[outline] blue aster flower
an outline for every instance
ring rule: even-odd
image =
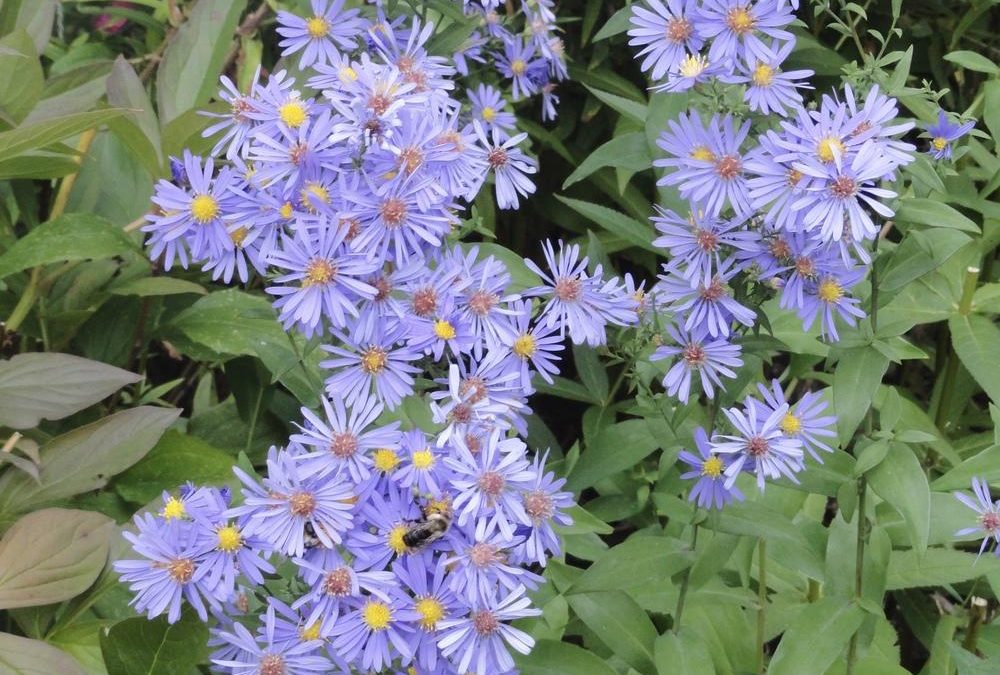
[[[449,573],[445,558],[440,556],[435,564],[430,562],[423,556],[409,556],[393,562],[392,570],[411,598],[412,609],[418,617],[415,621],[416,630],[411,639],[414,660],[420,668],[433,672],[437,669],[440,663],[440,652],[438,647],[439,627],[443,621],[453,617],[461,611],[461,605],[448,585]]]
[[[345,611],[367,598],[388,603],[391,599],[391,592],[397,581],[392,573],[384,570],[356,571],[353,564],[348,564],[337,550],[324,549],[312,559],[296,558],[292,561],[298,566],[300,575],[310,589],[291,605],[293,609],[303,611],[306,626],[318,626],[317,634],[325,639],[330,637]]]
[[[695,279],[695,286],[681,274],[677,267],[677,259],[664,266],[665,275],[660,275],[656,288],[657,300],[671,309],[679,317],[684,317],[683,328],[689,332],[703,327],[711,337],[729,337],[731,330],[730,325],[734,320],[749,327],[754,325],[756,317],[755,311],[741,304],[732,297],[729,281],[740,271],[740,267],[733,262],[733,258],[726,258],[708,283]]]
[[[312,17],[304,18],[290,12],[280,11],[277,16],[279,25],[277,31],[284,39],[279,42],[285,56],[302,52],[299,61],[300,67],[305,69],[316,63],[329,62],[339,54],[339,50],[352,50],[357,46],[356,35],[362,31],[364,24],[357,9],[344,10],[344,0],[311,0]]]
[[[404,540],[409,524],[420,519],[421,513],[408,490],[390,487],[382,494],[372,492],[358,514],[359,526],[354,528],[345,542],[344,546],[354,559],[355,568],[359,570],[378,570],[385,569],[390,561],[401,556],[408,556],[411,551]]]
[[[711,446],[714,453],[733,457],[725,470],[725,487],[732,488],[740,472],[745,469],[756,474],[758,488],[763,491],[767,477],[776,480],[784,476],[797,483],[796,473],[804,469],[802,442],[796,438],[787,437],[781,429],[781,422],[788,411],[788,404],[783,405],[774,410],[762,410],[758,405],[747,404],[744,412],[737,408],[726,408],[722,410],[736,432],[731,435],[720,434],[712,437]],[[769,412],[766,418],[760,412]]]
[[[990,544],[992,539],[994,543],[1000,545],[1000,500],[994,502],[991,497],[989,485],[986,480],[973,476],[971,483],[974,499],[963,493],[957,491],[953,493],[960,502],[974,511],[977,515],[978,525],[961,529],[954,534],[958,537],[963,537],[975,533],[984,535],[979,552],[980,556]]]
[[[937,122],[927,127],[927,131],[931,139],[928,152],[935,160],[951,159],[952,155],[954,142],[968,133],[975,127],[976,121],[972,120],[959,124],[953,124],[944,110],[939,110]]]
[[[763,404],[755,399],[749,399],[751,404],[760,405],[764,410],[762,416],[787,405],[787,410],[779,425],[785,435],[800,440],[805,450],[819,463],[823,463],[819,450],[829,453],[835,451],[822,438],[837,438],[836,427],[837,417],[833,415],[822,415],[829,405],[819,392],[807,392],[794,403],[790,403],[786,398],[778,380],[772,380],[770,389],[761,382],[757,386],[764,400]]]
[[[319,652],[322,643],[317,640],[306,641],[296,644],[275,640],[275,612],[273,607],[269,607],[262,619],[263,627],[262,634],[256,637],[239,622],[234,622],[231,626],[232,632],[221,631],[216,635],[224,642],[236,648],[235,653],[232,658],[213,659],[213,663],[224,668],[235,675],[304,675],[326,673],[332,668],[331,661]]]
[[[746,229],[748,217],[740,216],[726,220],[705,216],[692,207],[688,218],[683,218],[674,211],[656,206],[658,215],[650,218],[662,236],[653,240],[653,245],[668,249],[673,259],[682,261],[684,266],[681,276],[692,284],[710,285],[714,276],[723,268],[721,253],[730,249],[742,252],[740,257],[749,258],[758,250],[759,234]]]
[[[833,341],[840,340],[836,327],[837,316],[850,326],[856,325],[856,320],[866,317],[865,312],[859,308],[860,300],[847,294],[848,290],[863,279],[866,273],[864,267],[836,274],[826,274],[818,278],[814,283],[807,285],[802,305],[798,311],[798,315],[803,321],[803,330],[809,330],[818,316],[820,320],[821,334]]]
[[[557,354],[565,349],[563,338],[558,327],[531,321],[531,303],[526,300],[520,300],[513,304],[513,311],[501,342],[501,346],[506,352],[505,365],[519,374],[521,390],[530,395],[534,391],[531,381],[533,372],[537,372],[547,383],[552,384],[554,375],[559,374],[559,368],[554,363],[562,359]]]
[[[396,408],[405,397],[413,393],[415,384],[414,375],[422,371],[411,364],[421,356],[403,343],[403,331],[401,327],[393,329],[369,331],[369,338],[360,338],[344,335],[335,335],[340,345],[323,345],[322,349],[334,357],[321,362],[321,367],[334,371],[325,380],[327,394],[341,396],[348,405],[372,395],[390,409]]]
[[[748,54],[746,60],[740,63],[738,76],[731,78],[733,83],[746,83],[747,87],[744,98],[751,110],[765,114],[773,113],[783,116],[790,110],[801,108],[802,98],[798,90],[804,88],[812,88],[805,80],[813,75],[813,71],[807,69],[790,71],[784,71],[780,67],[794,47],[794,42],[787,42],[775,51],[767,58],[762,58],[755,54]]]
[[[401,442],[403,456],[398,474],[399,484],[403,487],[438,497],[442,496],[452,472],[445,465],[443,460],[447,450],[437,447],[429,442],[427,435],[419,429],[404,432]]]
[[[730,61],[752,55],[765,61],[770,51],[769,45],[762,40],[762,35],[778,42],[794,42],[794,35],[785,29],[794,19],[792,12],[784,6],[783,0],[705,0],[701,7],[699,20],[695,23],[699,33],[703,38],[712,40],[709,55],[710,59]]]
[[[499,531],[491,533],[477,533],[475,524],[464,526],[455,526],[458,536],[454,545],[454,551],[444,559],[450,570],[448,582],[454,593],[466,603],[474,603],[481,598],[488,599],[494,596],[498,589],[502,592],[510,592],[522,587],[533,589],[545,582],[544,578],[511,560],[511,551],[524,541],[524,536],[510,537]]]
[[[664,378],[663,384],[669,396],[677,396],[682,403],[687,403],[690,395],[692,377],[695,372],[699,375],[702,388],[708,398],[714,398],[715,388],[724,388],[720,377],[733,379],[737,376],[733,369],[742,366],[741,347],[724,338],[712,339],[704,328],[699,328],[690,333],[681,328],[675,328],[671,326],[666,329],[675,344],[658,346],[651,357],[652,360],[678,357]]]
[[[331,628],[332,648],[344,658],[367,671],[379,672],[390,666],[398,656],[404,663],[412,660],[414,648],[414,624],[420,616],[411,606],[408,598],[397,587],[390,590],[388,599],[371,597],[352,603],[351,607],[341,615],[340,620]]]
[[[503,39],[504,45],[504,52],[495,54],[496,65],[502,77],[510,79],[512,90],[513,100],[517,101],[525,97],[533,95],[537,91],[537,87],[529,75],[536,63],[535,48],[531,42],[525,43],[520,36],[514,37],[505,35]]]
[[[511,549],[511,560],[516,563],[535,564],[544,567],[549,556],[558,556],[562,550],[553,526],[557,525],[565,527],[572,524],[572,518],[564,511],[574,505],[573,493],[560,489],[567,483],[565,478],[556,478],[554,472],[545,472],[545,464],[548,456],[547,452],[534,455],[531,470],[534,477],[522,496],[524,511],[529,517],[524,524],[528,526],[529,531],[522,541]]]
[[[537,162],[525,154],[517,145],[527,138],[527,133],[520,133],[505,139],[497,127],[493,127],[489,136],[477,120],[473,124],[483,149],[483,159],[494,177],[497,202],[500,209],[519,208],[519,196],[527,197],[535,192],[535,185],[527,176],[537,171]]]
[[[507,103],[503,98],[501,92],[494,87],[484,84],[479,84],[476,89],[469,89],[468,95],[472,108],[472,118],[479,121],[487,132],[496,127],[502,131],[513,131],[516,127],[516,116],[506,110]]]
[[[697,479],[689,494],[689,501],[696,502],[699,507],[709,509],[721,509],[734,500],[742,501],[744,497],[739,488],[734,485],[727,487],[724,473],[726,468],[724,460],[712,450],[706,431],[701,427],[697,427],[693,433],[698,456],[686,450],[680,450],[678,458],[691,468],[680,475],[681,479],[686,480]]]
[[[628,32],[630,46],[643,47],[634,58],[642,59],[641,70],[650,72],[652,80],[660,80],[671,70],[677,68],[688,55],[699,53],[704,42],[696,30],[695,23],[698,17],[697,0],[646,0],[632,5],[630,21],[631,27]]]

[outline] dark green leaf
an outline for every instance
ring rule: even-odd
[[[616,671],[609,665],[591,652],[570,643],[551,640],[538,640],[529,655],[523,656],[515,654],[520,674],[525,675],[562,675],[566,673],[577,675],[616,675]]]
[[[917,587],[936,586],[963,582],[984,575],[1000,573],[1000,559],[992,555],[984,555],[980,557],[975,554],[961,551],[931,548],[922,553],[912,550],[893,551],[890,557],[887,580],[887,590],[894,590]]]
[[[948,228],[975,233],[979,233],[980,229],[978,225],[955,209],[937,200],[911,197],[902,200],[896,213],[896,219],[902,223],[912,223],[942,228]]]
[[[644,170],[651,166],[652,161],[644,132],[638,131],[618,136],[600,146],[589,155],[562,184],[564,189],[586,178],[599,169],[606,167],[620,167],[636,171]]]
[[[679,634],[672,632],[665,633],[656,640],[655,649],[655,656],[658,675],[674,675],[680,673],[687,675],[714,675],[716,671],[707,646],[695,632],[687,630],[681,630]]]
[[[828,597],[805,606],[784,634],[768,668],[768,675],[797,675],[808,672],[823,673],[844,651],[851,637],[864,620],[864,611],[850,600],[840,597]]]
[[[133,68],[123,57],[119,55],[107,80],[108,102],[114,106],[129,110],[126,115],[109,123],[110,128],[143,163],[151,175],[155,177],[159,175],[162,162],[159,124],[146,90]]]
[[[231,455],[216,448],[195,437],[169,429],[144,458],[116,478],[113,484],[116,491],[125,499],[134,503],[145,504],[156,498],[165,490],[173,490],[188,481],[201,485],[218,485],[232,480],[234,459]]]
[[[969,70],[985,73],[993,75],[1000,73],[1000,68],[989,59],[981,54],[971,51],[960,50],[951,52],[945,55],[944,59]]]
[[[570,595],[568,600],[573,611],[608,648],[642,675],[652,675],[657,672],[654,663],[654,645],[657,633],[650,619],[638,604],[628,595],[620,590]]]
[[[590,566],[565,593],[572,594],[621,589],[629,593],[643,604],[643,596],[652,594],[663,587],[670,586],[670,577],[692,565],[694,554],[674,540],[667,540],[662,537],[637,535],[610,549]]]
[[[833,388],[834,408],[837,414],[839,439],[844,446],[849,441],[871,405],[872,399],[888,367],[889,360],[872,346],[848,348],[842,351],[835,371]]]
[[[616,11],[615,13],[594,36],[593,41],[596,42],[602,40],[627,32],[630,26],[631,6],[626,6]]]
[[[654,237],[653,231],[650,225],[634,219],[620,212],[598,204],[556,195],[556,198],[580,214],[612,233],[622,238],[634,246],[657,253],[663,253],[653,245],[652,241]]]
[[[652,432],[646,420],[633,419],[615,424],[602,430],[582,454],[568,478],[567,489],[578,491],[614,474],[635,465],[659,447],[671,439],[658,439]]]
[[[164,615],[152,620],[143,617],[127,619],[112,626],[109,632],[101,636],[101,649],[103,653],[108,675],[177,675],[190,672],[205,658],[207,650],[208,629],[191,608],[186,608],[178,622],[169,625]]]
[[[98,216],[86,214],[67,214],[39,226],[18,241],[0,257],[0,279],[31,267],[61,261],[100,258],[106,258],[136,250],[135,245],[120,227]]]
[[[117,109],[107,109],[75,113],[50,118],[37,122],[24,124],[14,129],[0,133],[0,161],[5,161],[35,149],[46,147],[91,128],[98,127],[122,115],[124,111]]]
[[[172,277],[141,277],[113,287],[108,290],[115,295],[133,295],[143,297],[185,294],[193,294],[204,295],[208,292],[204,287],[196,283]]]

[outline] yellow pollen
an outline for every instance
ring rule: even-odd
[[[728,12],[726,21],[729,27],[736,33],[742,35],[752,30],[755,24],[755,20],[744,7],[737,7]]]
[[[449,340],[455,338],[456,335],[456,331],[453,325],[448,321],[439,319],[434,322],[434,332],[437,337],[444,340]]]
[[[336,274],[336,269],[327,259],[314,259],[306,266],[305,277],[301,283],[303,288],[310,287],[316,285],[324,285],[330,283]]]
[[[830,162],[834,161],[835,157],[843,155],[845,148],[842,142],[837,137],[829,136],[821,140],[817,147],[817,155],[822,162]]]
[[[481,114],[484,120],[488,122],[492,122],[496,116],[496,110],[490,106],[486,106],[482,108]]]
[[[240,532],[236,526],[228,525],[221,528],[217,531],[218,549],[228,553],[232,553],[238,550],[242,547],[242,538]]]
[[[279,214],[283,219],[287,220],[291,219],[294,212],[293,206],[291,202],[286,202],[279,208]]]
[[[160,515],[167,520],[180,519],[186,517],[186,510],[182,501],[174,497],[170,497],[165,503]]]
[[[284,124],[291,128],[296,128],[300,126],[305,122],[307,117],[305,108],[301,101],[297,99],[290,99],[289,101],[280,106],[278,111],[279,117]]]
[[[753,84],[757,86],[766,86],[771,84],[774,74],[774,69],[767,64],[761,63],[755,69],[752,75]]]
[[[320,622],[315,622],[308,626],[299,627],[299,634],[302,641],[312,641],[320,639]]]
[[[324,38],[329,33],[329,24],[325,18],[317,16],[314,16],[307,21],[307,31],[310,37],[314,39]]]
[[[700,55],[688,54],[681,63],[679,70],[681,77],[690,78],[696,77],[702,73],[708,66],[708,62],[707,58]]]
[[[363,608],[361,613],[363,622],[371,629],[375,631],[385,630],[388,626],[392,619],[392,613],[390,607],[384,603],[376,601],[369,601]]]
[[[945,137],[935,137],[932,141],[932,145],[936,150],[940,151],[947,147],[948,141]]]
[[[510,69],[514,75],[519,76],[525,73],[527,65],[523,59],[514,59],[510,64]]]
[[[443,606],[439,601],[432,597],[426,597],[419,600],[415,603],[415,609],[420,616],[419,623],[420,627],[426,631],[431,631],[435,629],[437,624],[445,615],[445,611]]]
[[[399,464],[401,460],[396,452],[389,448],[378,448],[373,454],[373,459],[375,468],[382,473],[388,473],[394,470]]]
[[[190,208],[191,214],[195,221],[201,224],[207,223],[215,219],[219,213],[219,206],[218,202],[213,196],[206,194],[199,194],[193,198]]]
[[[714,455],[704,461],[702,467],[702,475],[715,479],[719,478],[722,474],[724,467],[722,460],[718,457]]]
[[[443,514],[447,514],[451,513],[451,501],[449,497],[445,497],[440,499],[429,499],[423,508],[425,514],[430,514],[434,513]]]
[[[433,454],[429,448],[412,452],[412,462],[415,468],[425,470],[434,465],[435,459]]]
[[[302,189],[300,195],[300,201],[304,209],[314,213],[317,212],[313,205],[315,201],[325,204],[330,204],[330,199],[329,192],[326,187],[316,182],[308,181]]]
[[[708,148],[704,146],[698,146],[691,151],[691,158],[703,161],[715,162],[715,154]]]
[[[386,545],[399,556],[407,552],[408,548],[403,538],[407,530],[406,526],[402,525],[396,525],[388,532]]]
[[[844,294],[842,288],[836,280],[830,278],[822,281],[819,285],[817,293],[819,298],[823,301],[829,303],[833,303],[839,300]]]
[[[344,83],[356,81],[358,78],[357,72],[350,66],[342,66],[338,72],[338,78]]]
[[[387,363],[387,354],[384,349],[377,347],[372,347],[363,353],[361,360],[361,367],[363,371],[369,374],[377,374],[381,372]]]
[[[785,414],[779,426],[786,435],[794,435],[800,432],[802,425],[801,419],[789,412]]]
[[[536,352],[536,342],[534,336],[526,333],[516,338],[512,349],[513,353],[523,359],[528,359]]]
[[[241,247],[248,233],[248,229],[244,226],[240,226],[229,234],[231,240],[236,247]]]

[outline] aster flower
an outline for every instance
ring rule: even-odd
[[[688,55],[699,53],[704,42],[695,29],[695,21],[698,17],[697,0],[646,0],[632,6],[630,21],[632,26],[628,32],[630,46],[643,47],[636,55],[636,59],[642,58],[641,69],[649,72],[652,80],[660,80],[668,71],[677,67]]]
[[[821,438],[837,438],[835,427],[837,419],[835,415],[822,415],[829,405],[819,392],[807,392],[794,404],[788,403],[778,380],[772,380],[770,389],[762,383],[758,383],[758,389],[764,399],[764,410],[761,417],[785,405],[789,406],[779,426],[786,436],[800,439],[804,448],[817,462],[822,463],[818,450],[831,453],[835,450]],[[761,405],[758,400],[750,398],[750,404]]]
[[[356,605],[365,598],[386,602],[390,602],[396,581],[392,573],[384,570],[358,571],[346,562],[337,550],[324,549],[313,560],[298,558],[293,559],[303,580],[310,586],[310,590],[293,603],[292,609],[307,608],[306,626],[318,626],[318,634],[327,639],[339,621],[343,610]]]
[[[284,124],[278,125],[274,133],[256,133],[251,143],[247,159],[258,168],[255,178],[263,185],[280,182],[284,191],[289,192],[299,187],[307,175],[314,175],[323,169],[335,172],[350,159],[349,149],[336,142],[331,135],[333,119],[329,110],[324,110],[316,117],[307,119],[294,128]]]
[[[696,26],[701,37],[712,40],[709,55],[711,59],[729,61],[750,56],[766,60],[770,51],[769,47],[761,38],[762,34],[776,41],[794,41],[794,35],[783,28],[794,21],[794,16],[781,0],[704,0]]]
[[[227,159],[232,159],[238,156],[245,156],[249,146],[249,138],[255,127],[255,121],[248,114],[256,109],[256,98],[259,92],[260,67],[257,68],[251,81],[248,93],[244,94],[231,79],[224,75],[220,79],[222,87],[216,98],[230,105],[230,111],[226,113],[201,112],[206,116],[220,119],[217,123],[212,124],[201,133],[204,138],[210,138],[222,133],[212,150],[212,156],[218,156],[224,148]]]
[[[506,672],[514,668],[514,662],[507,649],[507,645],[522,654],[528,654],[535,642],[528,634],[505,623],[518,618],[541,615],[541,610],[530,606],[530,599],[524,596],[526,589],[522,587],[493,599],[480,601],[471,607],[468,615],[462,618],[448,619],[441,622],[441,636],[439,643],[442,653],[461,671],[483,675]]]
[[[218,606],[214,587],[208,584],[206,578],[209,568],[200,564],[204,546],[193,529],[181,521],[162,521],[147,513],[134,517],[138,533],[123,532],[123,536],[130,542],[134,551],[142,556],[143,560],[117,560],[112,566],[135,595],[129,604],[151,619],[166,612],[169,624],[180,620],[182,600],[186,599],[203,621],[207,621],[206,601],[210,606]]]
[[[739,473],[746,469],[756,474],[758,487],[764,490],[765,478],[778,479],[784,475],[797,484],[796,473],[803,468],[803,458],[802,441],[785,436],[780,425],[788,410],[787,403],[770,412],[766,418],[759,415],[760,409],[758,405],[748,404],[745,413],[737,408],[725,408],[723,412],[734,428],[736,435],[720,435],[713,437],[711,444],[712,451],[718,454],[735,456],[724,471],[726,488],[732,488]]]
[[[432,355],[435,361],[441,360],[446,348],[456,359],[464,354],[471,353],[477,341],[470,321],[464,317],[458,309],[448,308],[430,318],[415,318],[409,322],[409,345],[412,349]]]
[[[377,264],[360,255],[348,253],[341,248],[346,230],[338,227],[328,227],[326,217],[322,217],[314,228],[302,226],[296,228],[294,237],[285,237],[281,249],[272,254],[270,261],[274,266],[289,272],[275,278],[275,285],[267,287],[267,292],[276,296],[275,307],[280,310],[280,319],[287,330],[295,325],[308,338],[320,331],[322,319],[326,318],[334,328],[342,328],[347,324],[348,316],[357,316],[356,298],[373,298],[377,290],[358,278],[377,269]]]
[[[668,70],[666,82],[651,88],[654,93],[680,93],[692,89],[695,85],[704,83],[728,72],[722,61],[712,60],[707,56],[697,53],[693,53],[686,56]]]
[[[304,472],[315,472],[321,475],[331,470],[348,474],[354,482],[361,483],[369,477],[372,465],[371,450],[384,447],[397,448],[400,436],[398,421],[384,426],[370,428],[373,423],[385,408],[375,397],[358,396],[352,403],[349,410],[340,396],[334,395],[329,398],[321,398],[325,418],[321,418],[305,407],[300,410],[308,424],[299,427],[302,433],[292,435],[291,440],[308,448],[316,448],[313,452],[302,455],[300,459]]]
[[[392,559],[413,553],[404,540],[409,524],[419,520],[421,514],[409,490],[392,487],[388,487],[382,494],[372,492],[362,507],[358,517],[361,524],[353,530],[345,541],[344,547],[353,557],[355,568],[361,570],[384,570]]]
[[[916,125],[911,121],[902,122],[898,121],[899,112],[896,99],[885,95],[877,84],[872,86],[866,94],[863,105],[859,106],[852,88],[848,83],[844,85],[845,100],[844,104],[851,116],[847,122],[851,137],[868,139],[876,143],[880,150],[895,167],[910,164],[915,158],[915,147],[911,144],[898,139]],[[894,180],[894,171],[883,177],[887,180]],[[823,106],[829,106],[833,103],[827,101],[828,97],[824,95]]]
[[[975,127],[976,121],[972,120],[959,124],[953,124],[944,110],[939,110],[937,123],[927,126],[927,131],[931,139],[928,152],[934,159],[939,160],[945,159],[950,160],[952,156],[954,142],[968,133]]]
[[[712,339],[704,328],[697,329],[692,333],[671,326],[666,329],[675,344],[659,346],[650,358],[656,360],[673,357],[678,357],[664,378],[663,383],[668,395],[677,397],[683,403],[687,403],[690,395],[692,374],[698,372],[702,388],[708,398],[714,398],[715,388],[724,388],[720,377],[733,378],[737,377],[734,369],[743,365],[740,345],[731,344],[725,337]]]
[[[812,87],[805,80],[813,75],[813,70],[782,71],[779,65],[786,60],[794,47],[794,42],[790,41],[780,47],[767,58],[762,58],[755,54],[749,54],[740,67],[740,74],[730,80],[735,83],[744,83],[748,84],[744,97],[751,110],[765,114],[772,112],[784,116],[788,111],[801,107],[801,95],[797,89]]]
[[[511,413],[510,406],[513,401],[509,399],[503,402],[496,402],[487,397],[479,396],[476,390],[463,385],[458,366],[452,363],[449,368],[448,386],[446,394],[432,397],[430,405],[433,419],[437,424],[446,424],[445,428],[438,433],[437,442],[438,447],[444,447],[452,438],[461,438],[475,424],[484,423],[492,428],[507,429],[510,425],[504,421]]]
[[[268,555],[272,548],[269,542],[258,536],[249,536],[244,533],[240,523],[223,518],[203,518],[195,514],[194,521],[197,526],[196,533],[206,550],[199,563],[206,569],[204,580],[206,585],[215,589],[215,596],[221,601],[226,601],[232,598],[235,592],[237,575],[243,574],[253,583],[262,585],[264,581],[262,573],[273,573],[275,568],[262,557]]]
[[[792,159],[785,161],[778,161],[777,156],[787,156],[785,150],[778,144],[782,142],[776,132],[770,131],[758,138],[759,146],[747,155],[744,167],[750,176],[747,181],[751,206],[758,211],[764,211],[764,221],[778,228],[794,231],[801,228],[801,213],[792,207],[799,199],[810,185],[812,178],[792,166]]]
[[[488,534],[475,532],[475,525],[471,523],[466,526],[453,526],[458,534],[454,546],[454,552],[444,559],[450,570],[448,581],[452,590],[467,603],[475,603],[479,598],[488,599],[494,596],[498,590],[510,592],[523,586],[534,590],[545,579],[511,560],[511,552],[524,542],[523,536],[508,537],[498,530]]]
[[[489,137],[478,120],[473,123],[478,137],[484,149],[484,160],[494,176],[497,202],[501,209],[519,208],[519,196],[527,197],[535,192],[535,185],[526,175],[537,172],[537,163],[529,157],[517,146],[528,136],[526,132],[503,139],[498,128],[494,127]]]
[[[954,496],[964,505],[975,511],[978,517],[978,525],[962,529],[956,532],[954,536],[963,537],[975,533],[980,533],[984,535],[979,552],[980,556],[989,545],[992,538],[995,543],[1000,544],[1000,501],[995,502],[991,499],[989,484],[984,480],[973,476],[971,484],[975,499],[961,492],[953,492]]]
[[[401,442],[403,457],[398,474],[399,484],[403,487],[412,489],[424,494],[441,495],[451,471],[445,467],[443,461],[444,451],[430,444],[426,434],[418,428],[403,433]]]
[[[754,324],[757,313],[733,299],[728,282],[740,271],[730,258],[725,260],[708,283],[699,280],[695,287],[676,270],[676,260],[664,265],[665,274],[661,276],[657,288],[657,300],[669,304],[669,308],[680,317],[685,317],[684,328],[689,332],[703,327],[711,337],[728,337],[730,333],[730,322],[735,320],[749,327]]]
[[[244,505],[229,510],[228,517],[245,517],[243,531],[247,536],[258,535],[273,545],[275,549],[287,555],[301,556],[305,549],[305,531],[307,523],[323,545],[331,548],[341,541],[343,533],[350,528],[353,518],[353,506],[356,496],[354,486],[340,474],[304,474],[295,457],[287,451],[272,448],[267,459],[267,475],[261,484],[236,466],[233,470],[243,484]]]
[[[296,644],[275,640],[275,611],[272,605],[263,617],[263,630],[260,636],[256,637],[239,622],[234,622],[230,625],[233,632],[220,632],[216,635],[224,642],[236,648],[233,658],[213,659],[213,663],[224,668],[235,675],[268,675],[272,673],[280,673],[288,675],[304,675],[330,672],[332,665],[329,659],[317,652],[322,643],[317,640],[307,641]]]
[[[548,455],[547,451],[534,457],[531,469],[534,476],[530,486],[526,486],[525,491],[522,497],[524,510],[529,519],[524,523],[529,527],[529,532],[522,542],[512,548],[511,561],[519,563],[545,565],[548,555],[558,556],[561,550],[558,538],[552,525],[568,526],[572,524],[572,518],[563,511],[575,504],[572,493],[560,489],[567,483],[565,478],[556,478],[554,472],[545,472],[545,465]]]
[[[537,92],[537,87],[528,75],[537,62],[535,58],[535,48],[531,42],[525,43],[521,37],[512,37],[504,36],[504,52],[495,55],[496,62],[500,75],[511,80],[512,93],[514,102]]]
[[[759,234],[746,230],[747,216],[724,220],[705,216],[692,207],[689,218],[683,218],[673,211],[656,206],[659,215],[650,218],[662,236],[653,240],[652,245],[668,249],[673,259],[683,261],[684,269],[681,276],[692,284],[710,285],[715,274],[721,270],[723,263],[720,253],[725,246],[751,255],[756,252]]]
[[[509,320],[509,327],[505,332],[501,344],[507,351],[505,361],[506,366],[519,372],[521,389],[527,394],[533,393],[532,372],[536,372],[550,385],[553,381],[552,376],[559,374],[559,368],[554,364],[562,358],[556,354],[565,349],[559,327],[544,325],[540,322],[531,323],[531,303],[526,300],[520,300],[513,304],[514,311]]]
[[[414,656],[410,637],[414,631],[413,624],[420,616],[411,608],[407,596],[395,589],[389,593],[389,599],[370,597],[356,602],[352,608],[343,614],[331,631],[333,649],[348,661],[357,663],[363,670],[378,672],[391,665],[397,654],[406,662]]]
[[[689,501],[696,502],[699,507],[709,509],[721,509],[734,500],[742,501],[744,497],[739,488],[734,485],[727,487],[724,474],[726,466],[723,460],[713,451],[706,433],[702,427],[697,427],[693,433],[698,456],[686,450],[680,450],[678,458],[690,467],[690,470],[681,474],[681,479],[686,480],[697,479],[689,494]]]
[[[439,665],[438,628],[441,622],[460,612],[461,606],[448,585],[449,574],[445,558],[439,557],[436,564],[429,563],[423,556],[409,556],[393,562],[393,571],[399,581],[412,597],[412,609],[418,616],[415,622],[416,630],[411,639],[414,659],[421,668],[434,672]]]
[[[343,10],[344,0],[311,0],[312,16],[306,19],[289,12],[281,11],[277,15],[279,26],[277,31],[284,39],[279,42],[285,56],[301,51],[300,67],[304,69],[316,63],[324,63],[333,60],[339,53],[338,49],[351,50],[357,46],[355,37],[362,29],[363,25],[357,9]]]
[[[865,318],[866,314],[859,308],[860,300],[846,295],[847,291],[864,277],[866,272],[865,268],[859,268],[852,271],[847,271],[839,275],[829,274],[822,276],[814,283],[807,286],[806,294],[797,315],[803,320],[804,330],[809,330],[818,316],[820,320],[821,333],[824,337],[828,337],[833,341],[840,340],[836,327],[836,317],[838,316],[850,326],[854,326],[857,319]]]
[[[331,396],[342,396],[346,404],[350,405],[372,394],[389,409],[395,409],[407,395],[413,393],[415,382],[413,375],[422,371],[410,364],[419,358],[420,354],[401,343],[402,330],[399,326],[393,330],[368,330],[369,337],[361,339],[340,334],[335,335],[342,346],[323,344],[322,349],[335,357],[319,363],[321,367],[335,371],[325,381],[327,393]]]
[[[468,90],[469,101],[471,102],[473,119],[478,120],[486,131],[491,131],[495,128],[505,131],[510,131],[516,128],[516,116],[506,110],[507,101],[503,99],[500,91],[491,86],[480,83],[477,88]]]

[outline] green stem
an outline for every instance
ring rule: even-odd
[[[690,579],[691,567],[689,566],[685,571],[678,598],[677,605],[674,616],[674,620],[673,629],[674,633],[678,633],[681,625],[681,619],[689,586]],[[695,551],[699,530],[699,526],[696,522],[692,528],[691,550]]]
[[[955,386],[955,380],[957,376],[959,359],[951,346],[949,353],[937,409],[935,417],[935,421],[938,428],[943,431],[948,422],[947,417],[950,412]],[[958,311],[960,315],[965,316],[971,312],[973,298],[978,282],[980,271],[978,267],[967,267],[961,298],[959,302]]]
[[[856,538],[855,583],[855,600],[860,601],[863,590],[863,579],[866,521],[866,499],[867,487],[865,475],[857,479],[857,488],[858,500],[856,510],[858,520]],[[849,643],[846,669],[846,675],[853,675],[856,661],[859,634],[856,630]]]
[[[766,573],[766,539],[762,537],[758,543],[758,601],[759,607],[757,615],[757,667],[756,672],[761,675],[765,672],[765,655],[766,621],[767,590]]]
[[[987,601],[979,597],[972,597],[969,610],[969,621],[967,626],[962,644],[963,648],[974,654],[977,653],[977,644],[980,628],[985,620],[987,609]]]

